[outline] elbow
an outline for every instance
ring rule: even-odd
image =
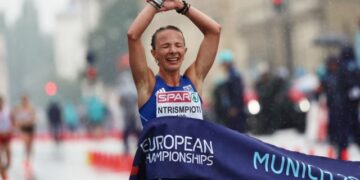
[[[214,33],[220,35],[221,31],[222,28],[220,24],[217,24],[215,28],[214,29]]]
[[[221,30],[222,29],[221,25],[217,24],[215,25],[211,28],[212,29],[205,33],[206,34],[216,36],[220,36]]]
[[[130,29],[127,33],[128,40],[132,40],[133,41],[138,40],[142,37],[140,35],[136,33],[131,30]]]

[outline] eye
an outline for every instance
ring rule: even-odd
[[[166,49],[164,48],[169,48],[171,46],[168,44],[164,44],[160,46],[161,48]]]
[[[176,43],[176,45],[175,43],[176,47],[184,47],[184,44],[182,43]]]

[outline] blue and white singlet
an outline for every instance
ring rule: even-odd
[[[0,109],[0,134],[5,133],[6,133],[10,132],[12,127],[12,123],[10,117],[10,111],[9,109],[4,107],[5,108],[1,111]]]
[[[185,76],[181,76],[180,81],[180,85],[173,87],[167,85],[159,75],[156,75],[156,79],[155,86],[153,90],[152,94],[149,99],[139,110],[140,115],[143,126],[148,122],[155,118],[169,116],[180,116],[198,119],[203,119],[202,102],[200,97],[193,84],[189,78]]]

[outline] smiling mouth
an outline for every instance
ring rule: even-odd
[[[176,57],[170,57],[172,58],[167,58],[165,59],[169,62],[175,62],[179,61],[180,58]]]

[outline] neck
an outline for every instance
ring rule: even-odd
[[[167,85],[172,86],[179,86],[180,84],[180,74],[179,72],[169,73],[162,73],[160,70],[159,72],[159,76],[164,80]]]

